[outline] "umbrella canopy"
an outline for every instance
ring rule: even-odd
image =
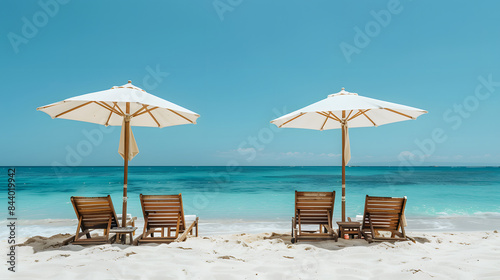
[[[123,199],[122,226],[126,226],[127,194],[128,168],[128,161],[131,159],[139,152],[132,133],[130,126],[159,127],[163,127],[186,124],[196,124],[196,119],[200,116],[191,111],[180,106],[150,94],[129,82],[121,86],[115,86],[110,89],[82,95],[70,98],[62,101],[37,108],[37,110],[44,112],[54,118],[68,119],[100,124],[107,126],[122,126],[122,129],[119,150],[120,155],[124,158],[124,186]]]
[[[130,126],[159,127],[164,127],[185,124],[194,124],[199,115],[185,108],[150,94],[140,88],[135,86],[130,82],[122,86],[115,86],[110,89],[73,97],[62,101],[37,108],[39,110],[48,114],[53,118],[60,118],[114,126],[122,126],[125,116],[129,114]],[[126,112],[126,107],[129,103],[129,113]]]
[[[339,93],[329,95],[327,98],[271,121],[273,123],[279,127],[287,127],[309,129],[320,130],[337,129],[342,127],[342,120],[345,120],[350,128],[357,127],[379,126],[385,124],[407,120],[414,119],[427,112],[424,110],[407,106],[360,96],[356,93],[349,93],[343,88]],[[346,113],[346,117],[342,117],[342,112]]]
[[[360,96],[356,93],[349,93],[343,87],[340,92],[333,94],[322,100],[298,110],[280,117],[270,122],[281,128],[298,128],[318,130],[325,130],[342,128],[342,221],[345,221],[345,166],[348,162],[350,158],[350,149],[348,133],[348,128],[357,127],[361,127],[378,126],[390,123],[414,119],[423,114],[428,113],[425,110]]]

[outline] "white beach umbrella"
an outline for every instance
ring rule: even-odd
[[[139,152],[132,133],[130,126],[158,127],[160,128],[170,126],[186,124],[195,124],[199,115],[189,110],[170,102],[150,94],[140,88],[135,86],[130,81],[122,86],[115,86],[110,89],[78,96],[55,103],[37,108],[37,110],[45,112],[53,118],[60,118],[114,126],[122,126],[119,150],[120,155],[124,158],[124,182],[123,197],[122,226],[126,226],[128,168],[128,162]]]
[[[356,93],[349,93],[343,88],[339,93],[328,95],[327,98],[298,110],[278,118],[270,122],[280,127],[289,128],[298,128],[320,130],[324,130],[342,128],[342,221],[345,221],[345,167],[350,159],[350,149],[348,132],[348,128],[359,127],[379,126],[385,124],[413,119],[423,114],[427,113],[427,111],[420,109],[388,102],[360,96]]]

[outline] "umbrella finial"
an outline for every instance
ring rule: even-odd
[[[337,93],[328,95],[328,97],[331,97],[343,95],[358,95],[357,93],[353,93],[346,91],[344,87],[342,87],[341,91]]]
[[[131,80],[128,80],[128,83],[131,84]]]

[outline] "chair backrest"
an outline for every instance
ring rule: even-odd
[[[370,228],[368,213],[370,218],[374,229],[384,230],[399,230],[400,226],[401,217],[404,213],[405,206],[406,202],[406,197],[401,198],[389,197],[376,197],[367,195],[366,197],[364,214],[363,217],[363,229]]]
[[[298,223],[299,219],[299,212],[300,214],[300,224],[331,224],[333,216],[334,203],[335,199],[335,191],[331,192],[301,192],[295,191],[295,216]]]
[[[140,198],[141,204],[145,220],[145,222],[147,217],[147,228],[177,227],[178,218],[180,218],[179,230],[185,230],[185,223],[182,200],[181,194],[175,195],[142,195],[141,193]]]
[[[88,229],[106,229],[108,225],[109,218],[111,217],[111,227],[118,227],[118,220],[110,197],[109,195],[105,197],[71,197],[71,199],[77,218],[82,220],[81,227],[83,230]]]

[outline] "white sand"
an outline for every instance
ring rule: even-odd
[[[347,240],[314,242],[290,244],[290,235],[272,234],[237,234],[233,235],[190,238],[186,242],[157,245],[128,246],[124,245],[104,245],[84,246],[72,245],[59,247],[57,243],[68,236],[58,235],[49,238],[35,237],[28,240],[29,246],[17,247],[18,264],[16,273],[8,272],[6,262],[0,273],[0,279],[203,279],[463,279],[500,279],[500,233],[493,231],[483,232],[427,233],[417,232],[408,234],[418,242],[376,243],[369,244],[363,240]],[[2,241],[3,256],[5,256],[6,241]]]

